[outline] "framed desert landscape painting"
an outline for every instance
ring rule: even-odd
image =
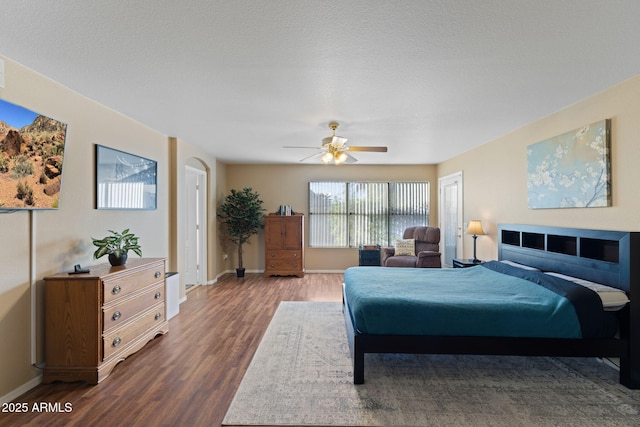
[[[0,210],[37,209],[58,209],[62,179],[67,125],[59,121],[4,100],[0,100]]]

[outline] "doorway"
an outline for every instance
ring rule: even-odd
[[[441,241],[442,263],[444,267],[453,267],[453,258],[462,258],[463,223],[462,206],[463,208],[462,179],[462,173],[461,171],[438,179],[439,191],[439,214],[441,233]]]
[[[207,212],[206,203],[206,196],[207,192],[206,183],[206,172],[191,166],[186,165],[185,168],[185,235],[184,258],[185,262],[184,267],[184,276],[185,290],[188,291],[198,285],[205,283],[206,273],[206,238],[207,234],[206,225]]]

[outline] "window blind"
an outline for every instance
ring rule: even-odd
[[[379,244],[383,246],[393,245],[396,239],[401,238],[405,228],[416,225],[428,225],[429,219],[429,182],[309,182],[309,246],[314,247],[355,247],[361,244]]]

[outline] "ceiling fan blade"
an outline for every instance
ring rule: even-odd
[[[345,154],[347,155],[347,160],[343,163],[350,164],[357,162],[358,160],[347,152],[345,150],[344,153]]]
[[[322,143],[324,145],[329,144],[340,145],[340,146],[345,144],[346,143],[348,139],[340,136],[333,135],[328,137],[323,138]]]
[[[288,149],[292,148],[299,149],[314,149],[319,150],[319,148],[318,147],[306,146],[283,146],[283,148],[287,148]]]
[[[387,152],[387,147],[385,146],[349,146],[344,148],[347,150],[356,152],[358,151],[363,152]]]
[[[298,161],[302,162],[315,157],[324,155],[325,153],[324,151],[320,151],[318,152],[313,154],[309,156],[303,158]]]

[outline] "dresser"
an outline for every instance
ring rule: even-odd
[[[270,214],[265,217],[265,225],[264,229],[265,237],[265,267],[264,276],[293,276],[304,277],[304,217],[301,213],[288,216],[282,215]]]
[[[104,264],[91,267],[89,273],[79,274],[61,273],[45,278],[45,364],[43,383],[55,381],[84,381],[95,384],[106,378],[118,362],[139,350],[155,337],[168,332],[165,301],[165,258],[129,258],[127,265],[114,267]]]

